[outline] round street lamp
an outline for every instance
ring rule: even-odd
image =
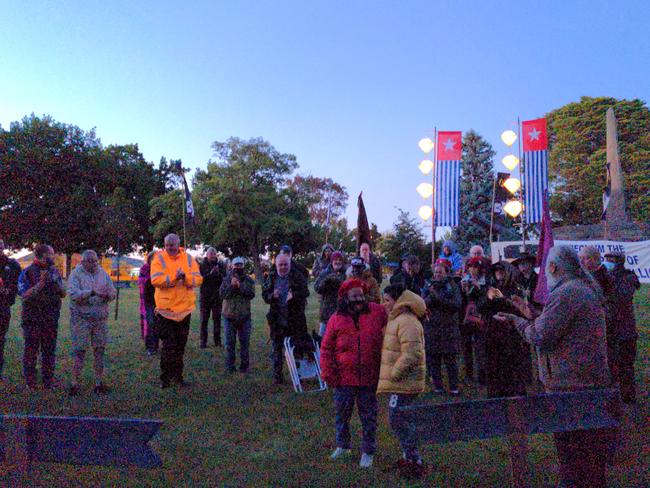
[[[511,147],[517,139],[517,135],[514,131],[510,130],[505,130],[501,135],[501,139],[506,146]]]
[[[419,142],[418,144],[421,150],[426,154],[427,154],[432,151],[434,147],[434,143],[430,138],[426,137],[428,138],[422,138]]]

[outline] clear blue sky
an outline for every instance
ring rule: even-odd
[[[104,144],[138,143],[146,159],[157,163],[161,156],[182,159],[189,168],[205,167],[213,141],[235,136],[245,138],[262,136],[281,151],[297,155],[301,173],[328,176],[346,186],[351,196],[347,216],[355,224],[357,195],[362,189],[370,220],[388,231],[400,207],[415,214],[423,202],[414,189],[424,178],[416,168],[422,156],[416,142],[437,128],[444,130],[476,130],[496,147],[498,169],[505,149],[498,136],[503,130],[514,127],[517,118],[536,118],[583,95],[650,99],[650,2],[646,1],[418,1],[185,1],[44,1],[4,0],[0,2],[0,123],[4,127],[32,112],[88,129],[95,127]]]

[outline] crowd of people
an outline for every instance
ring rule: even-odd
[[[371,467],[376,447],[378,393],[388,393],[389,422],[404,452],[397,465],[405,477],[420,477],[424,471],[413,417],[400,407],[414,403],[429,381],[435,394],[459,396],[464,383],[477,383],[489,398],[526,395],[537,378],[547,392],[570,391],[619,385],[623,401],[635,402],[634,365],[637,333],[632,300],[640,285],[637,276],[624,268],[625,256],[619,252],[607,253],[603,263],[595,247],[583,247],[578,255],[573,249],[556,245],[547,256],[546,275],[550,296],[544,305],[533,299],[537,281],[534,256],[524,253],[516,260],[491,263],[479,245],[472,246],[468,257],[461,257],[452,241],[444,242],[439,258],[427,269],[416,255],[404,255],[383,290],[384,275],[381,262],[368,243],[361,243],[358,254],[349,257],[326,243],[310,271],[319,301],[319,333],[309,335],[306,316],[310,272],[294,259],[290,245],[282,246],[260,290],[268,309],[267,318],[272,352],[272,381],[283,384],[284,339],[290,337],[298,355],[310,355],[319,341],[322,378],[334,392],[336,447],[330,458],[335,459],[351,454],[350,419],[356,402],[362,426],[361,467]],[[256,294],[254,281],[245,271],[246,258],[237,256],[226,264],[211,247],[200,263],[180,246],[178,235],[170,234],[164,240],[164,249],[149,253],[139,275],[141,335],[148,355],[160,354],[160,387],[186,386],[183,360],[196,299],[195,287],[200,289],[200,348],[208,348],[210,318],[213,346],[225,346],[225,372],[235,373],[237,345],[239,341],[239,371],[246,374],[250,367],[249,345],[252,327],[251,302]],[[104,381],[103,358],[108,338],[108,305],[117,295],[109,275],[99,266],[97,253],[88,249],[68,279],[67,288],[53,264],[54,249],[44,244],[35,247],[35,261],[24,270],[0,251],[0,378],[2,371],[5,336],[16,295],[22,296],[22,326],[24,337],[23,372],[28,390],[37,389],[36,362],[40,354],[42,387],[52,389],[59,318],[63,297],[70,295],[70,332],[74,361],[68,393],[73,396],[81,393],[80,378],[87,350],[92,347],[96,394],[108,393],[110,388]],[[599,429],[555,434],[561,478],[578,486],[587,478],[591,486],[603,486],[610,433]],[[461,376],[458,357],[462,354],[464,368]],[[448,388],[443,378],[444,363]]]

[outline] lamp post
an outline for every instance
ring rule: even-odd
[[[435,262],[435,235],[436,231],[435,218],[435,178],[436,156],[434,151],[433,162],[428,156],[435,148],[435,139],[437,139],[437,128],[434,130],[434,141],[427,137],[420,140],[418,145],[423,152],[428,157],[419,163],[418,167],[425,176],[432,172],[431,183],[424,182],[419,184],[416,189],[422,198],[426,200],[431,197],[432,206],[424,205],[419,208],[418,215],[426,222],[430,217],[432,220],[432,263]]]
[[[515,142],[519,140],[517,157],[513,154],[509,154],[502,158],[502,162],[507,169],[512,171],[519,166],[519,179],[511,177],[506,180],[503,185],[514,198],[508,201],[502,209],[513,218],[520,216],[521,220],[522,243],[524,248],[526,244],[524,213],[523,194],[524,188],[522,182],[522,177],[523,173],[521,161],[521,142],[516,132],[509,130],[505,130],[501,135],[501,139],[507,147],[512,147]],[[520,124],[519,119],[517,125],[518,131]]]

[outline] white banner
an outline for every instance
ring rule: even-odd
[[[626,242],[604,240],[582,241],[554,240],[555,245],[567,245],[573,247],[578,253],[584,246],[594,246],[601,252],[601,261],[607,252],[616,251],[621,251],[625,254],[626,260],[625,267],[635,272],[641,283],[650,283],[650,241]],[[520,241],[504,241],[492,243],[491,249],[493,262],[503,259],[510,259],[518,256],[521,243]],[[532,241],[527,241],[527,245],[537,246],[537,240]]]

